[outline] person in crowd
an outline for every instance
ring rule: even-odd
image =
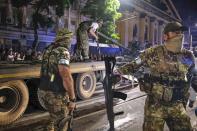
[[[14,54],[12,50],[10,50],[8,56],[7,57],[7,61],[12,62],[14,61]]]
[[[42,60],[42,53],[39,51],[38,50],[37,56],[37,60]]]

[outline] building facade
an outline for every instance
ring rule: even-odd
[[[150,45],[161,44],[163,41],[162,36],[162,32],[165,24],[171,21],[181,21],[181,19],[171,0],[119,0],[121,5],[120,10],[122,14],[122,18],[116,22],[117,26],[117,33],[119,33],[121,39],[120,42],[126,47],[130,46],[133,41],[139,41],[141,48],[145,47],[147,43],[152,44]],[[0,3],[0,46],[2,47],[15,48],[22,47],[26,48],[30,47],[34,39],[34,35],[32,23],[32,17],[31,17],[33,13],[31,5],[24,6],[19,8],[19,9],[12,6],[11,0],[1,0]],[[54,40],[55,31],[62,27],[66,27],[73,32],[75,32],[80,22],[85,20],[88,18],[80,14],[80,10],[85,4],[87,0],[79,0],[73,4],[72,7],[65,11],[64,16],[60,18],[56,17],[52,8],[50,11],[50,15],[57,22],[54,26],[49,29],[41,28],[38,29],[40,47],[41,49]],[[75,37],[73,37],[73,41],[76,41]]]
[[[32,18],[33,10],[31,5],[24,6],[19,8],[14,7],[12,4],[11,0],[1,0],[0,3],[0,48],[11,48],[15,49],[20,48],[30,48],[34,39],[34,34]],[[53,8],[50,8],[49,12],[50,12],[49,17],[53,17],[52,18],[56,23],[50,28],[43,28],[39,27],[38,31],[39,41],[39,50],[42,50],[45,46],[49,44],[53,41],[55,37],[55,33],[59,28],[66,27],[74,33],[75,33],[76,30],[80,22],[86,20],[87,18],[79,13],[79,11],[81,7],[82,9],[85,4],[86,0],[78,0],[78,2],[75,2],[70,8],[65,10],[64,14],[65,15],[60,18],[56,16]],[[75,35],[72,40],[75,41]]]
[[[171,21],[176,21],[180,22],[182,21],[176,9],[171,0],[156,0],[158,1],[152,0],[120,0],[121,5],[120,10],[121,11],[123,16],[122,17],[118,22],[117,20],[117,31],[120,35],[121,40],[120,41],[127,47],[131,46],[132,43],[136,41],[140,44],[141,48],[145,48],[146,45],[149,44],[151,45],[162,44],[163,42],[162,34],[165,24]]]

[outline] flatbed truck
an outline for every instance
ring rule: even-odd
[[[40,82],[40,72],[41,64],[19,63],[21,64],[5,63],[0,63],[0,126],[8,125],[8,124],[12,123],[21,117],[25,111],[29,103],[30,102],[37,106],[45,108],[45,107],[39,95],[39,91],[38,87]],[[78,97],[79,98],[83,100],[83,99],[87,99],[91,97],[92,96],[94,92],[96,87],[96,83],[103,80],[105,73],[105,66],[103,61],[95,61],[91,62],[83,62],[71,63],[71,66],[70,66],[72,74],[74,80],[75,90]]]

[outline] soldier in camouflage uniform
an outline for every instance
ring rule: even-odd
[[[77,39],[76,52],[76,56],[79,57],[78,59],[86,61],[87,60],[88,62],[89,56],[89,41],[88,43],[89,38],[88,36],[89,34],[94,37],[94,38],[97,42],[98,38],[98,36],[96,34],[97,29],[101,27],[103,23],[103,20],[99,19],[99,20],[96,21],[98,22],[87,21],[81,22],[77,30]]]
[[[70,42],[72,34],[72,32],[70,32],[66,29],[61,29],[57,34],[55,41],[55,42],[48,46],[44,52],[41,70],[41,78],[40,87],[39,85],[41,95],[45,105],[50,114],[50,122],[47,126],[47,131],[67,131],[67,129],[68,123],[67,118],[69,111],[72,111],[75,107],[75,96],[74,92],[73,81],[70,70],[69,66],[70,64],[70,55],[68,49]]]
[[[165,121],[171,131],[192,131],[190,120],[191,119],[187,116],[185,107],[188,99],[188,90],[190,86],[190,74],[192,74],[195,65],[194,58],[193,54],[188,50],[182,48],[183,37],[183,32],[187,29],[179,23],[173,22],[166,25],[164,29],[164,36],[165,42],[163,45],[159,45],[155,47],[150,48],[141,53],[139,57],[134,61],[119,68],[120,73],[125,74],[131,74],[135,75],[135,73],[140,71],[144,73],[143,78],[138,74],[140,76],[137,76],[139,81],[141,91],[145,91],[147,94],[147,98],[145,104],[143,131],[162,131],[164,127]]]

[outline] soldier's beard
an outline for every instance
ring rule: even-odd
[[[182,34],[180,35],[179,35],[173,38],[166,41],[165,44],[166,48],[171,51],[176,53],[181,51],[183,47],[184,36]]]

